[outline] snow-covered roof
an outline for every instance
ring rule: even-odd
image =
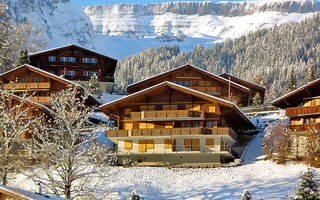
[[[253,85],[260,88],[265,89],[265,87],[252,82],[247,80],[241,79],[240,77],[227,73],[223,73],[218,75],[221,76],[225,74],[231,77],[233,77],[237,79],[239,79],[243,81],[248,83],[249,84]]]
[[[320,80],[320,78],[319,78],[315,80],[296,89],[276,99],[270,102],[272,105],[279,102],[280,101],[281,101],[292,95],[301,91],[316,83],[318,83]]]
[[[230,101],[214,96],[207,94],[206,93],[183,86],[167,81],[166,81],[142,90],[124,97],[107,103],[100,106],[100,108],[116,103],[131,97],[136,96],[147,91],[158,87],[162,85],[169,85],[173,86],[189,91],[193,92],[197,94],[202,95],[214,100],[222,102],[231,106],[232,107],[236,108],[235,109],[243,118],[251,123],[254,128],[255,126],[247,116],[241,110],[237,105]]]
[[[110,57],[97,52],[86,48],[77,44],[73,44],[75,43],[71,44],[70,44],[62,46],[56,47],[49,49],[44,50],[29,54],[31,55],[29,56],[33,56],[41,54],[52,51],[62,49],[60,48],[65,48],[73,46],[77,47],[90,52],[94,54],[96,54],[103,57],[114,60],[114,61],[118,61],[115,59]]]
[[[64,78],[51,73],[41,69],[28,64],[25,64],[10,70],[1,74],[0,73],[0,77],[4,75],[6,75],[17,70],[26,66],[32,69],[45,74],[48,76],[53,77],[60,80],[68,83],[82,89],[82,90],[86,90],[84,89],[86,88],[79,84]],[[92,98],[100,104],[102,103],[95,97],[96,96],[91,95],[89,96]]]
[[[152,79],[172,72],[182,68],[185,67],[189,66],[198,70],[206,74],[214,77],[218,79],[222,80],[226,82],[230,82],[231,85],[235,85],[245,90],[250,91],[250,89],[246,87],[232,81],[224,78],[220,76],[216,75],[198,67],[188,64],[186,65],[180,66],[176,68],[170,70],[159,74],[148,78],[131,84],[127,86],[127,88],[141,83]]]
[[[46,112],[52,114],[50,115],[54,116],[58,115],[47,107],[39,103],[32,101],[28,99],[26,99],[11,93],[3,91],[3,93],[10,95],[13,97],[25,102],[27,102],[33,105],[35,105],[46,111]]]
[[[55,200],[64,200],[64,198],[56,197],[49,195],[42,195],[38,194],[25,190],[8,186],[5,186],[0,184],[0,193],[4,193],[9,194],[20,197],[27,200],[46,200],[50,199]]]

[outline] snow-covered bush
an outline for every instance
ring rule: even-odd
[[[130,167],[136,165],[136,162],[134,158],[130,157],[125,157],[121,160],[122,162],[122,164],[126,167]]]

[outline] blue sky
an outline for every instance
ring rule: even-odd
[[[178,1],[176,0],[71,0],[81,6],[99,5],[117,4],[122,3],[142,4],[153,3],[158,3],[169,2]],[[180,1],[203,1],[205,0],[177,0]],[[214,0],[211,0],[211,1],[216,2],[218,2]],[[206,1],[210,1],[210,0],[206,0]]]

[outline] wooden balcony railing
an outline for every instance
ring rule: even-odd
[[[299,131],[317,130],[320,130],[320,124],[304,124],[302,125],[292,125],[288,127],[290,131],[298,132]]]
[[[313,107],[301,107],[287,108],[286,111],[286,115],[288,116],[292,116],[305,114],[320,113],[320,106],[317,106]]]
[[[33,96],[31,97],[27,97],[27,99],[30,99],[28,100],[33,101],[39,103],[50,103],[51,101],[51,97],[49,96]]]
[[[50,89],[50,82],[27,82],[23,83],[7,83],[4,87],[4,89],[18,89],[16,90],[23,89],[27,89],[25,88],[34,89]]]
[[[186,118],[186,120],[191,120],[187,118],[204,118],[204,113],[203,111],[199,111],[181,110],[162,110],[164,111],[158,110],[160,111],[147,111],[135,112],[131,112],[131,119],[134,120],[140,121],[147,120],[152,120],[150,119],[157,120],[164,119],[171,120],[175,118]]]
[[[79,81],[77,80],[84,81],[89,81],[91,77],[85,76],[69,76],[65,75],[64,77],[65,79]],[[99,75],[98,80],[101,82],[114,82],[114,77],[100,77]]]
[[[182,135],[228,135],[235,140],[237,140],[237,135],[231,128],[227,127],[223,127],[219,128],[179,128],[157,129],[143,129],[121,130],[107,130],[106,133],[106,137],[120,137],[137,136],[161,136]]]

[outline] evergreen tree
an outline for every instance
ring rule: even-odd
[[[261,105],[262,104],[262,100],[260,94],[258,93],[256,93],[254,97],[252,105],[254,106]]]
[[[288,88],[288,92],[290,92],[294,90],[295,90],[296,86],[296,84],[294,76],[294,70],[292,67],[291,71],[289,83]]]
[[[91,94],[96,95],[99,97],[101,97],[102,91],[100,88],[99,82],[98,78],[96,74],[93,74],[90,79],[86,85],[87,90],[91,93]]]
[[[299,182],[300,182],[300,184],[296,189],[296,193],[294,199],[297,200],[320,200],[320,195],[318,187],[316,182],[313,180],[314,176],[314,171],[309,168],[308,167],[308,171],[304,173],[301,174]]]
[[[22,65],[31,63],[29,61],[28,51],[26,48],[25,50],[21,49],[20,50],[18,58],[17,66],[21,66]]]
[[[310,66],[309,73],[308,82],[313,82],[311,81],[315,80],[315,65],[312,59],[310,62]]]
[[[246,190],[242,196],[242,199],[240,200],[252,200],[251,194],[247,191]]]

